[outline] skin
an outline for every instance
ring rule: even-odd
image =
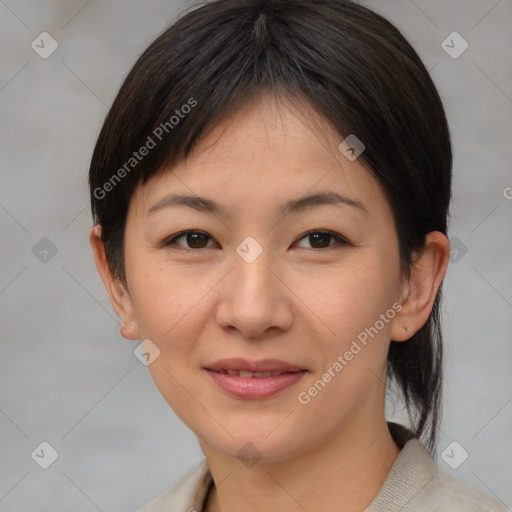
[[[397,236],[391,209],[379,184],[359,159],[350,162],[337,148],[342,139],[319,117],[316,130],[283,103],[277,108],[272,99],[263,97],[244,106],[227,121],[215,127],[189,158],[138,187],[131,199],[125,233],[126,282],[115,279],[110,272],[100,238],[101,228],[95,225],[89,235],[96,262],[114,309],[122,321],[121,334],[131,340],[150,339],[161,352],[148,369],[167,403],[196,434],[217,485],[205,503],[207,512],[364,510],[379,491],[400,450],[389,433],[384,412],[387,351],[391,339],[404,343],[426,322],[449,261],[449,241],[439,232],[429,233],[407,281],[400,272]],[[262,401],[235,398],[221,391],[202,367],[226,356],[256,360],[275,357],[309,370],[300,382]],[[298,401],[297,394],[308,389],[350,346],[353,340],[397,302],[403,307],[306,406]],[[275,211],[285,201],[318,191],[333,191],[363,203],[368,213],[343,204],[317,206],[282,216]],[[148,215],[148,209],[169,193],[196,194],[222,203],[230,217],[201,212],[186,206],[168,206]],[[248,235],[254,238],[264,250],[256,260],[248,264],[235,250]],[[262,457],[251,467],[238,460],[237,452],[250,441]],[[165,247],[161,243],[183,229],[204,231],[208,237],[179,240]],[[312,230],[328,230],[348,240],[343,244],[334,238],[303,236]]]

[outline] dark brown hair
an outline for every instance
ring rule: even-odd
[[[379,181],[392,207],[399,241],[400,260],[405,276],[409,276],[413,253],[423,248],[426,234],[433,230],[447,234],[451,188],[452,153],[449,130],[442,103],[431,77],[417,54],[395,26],[380,15],[350,0],[216,0],[185,14],[155,40],[138,59],[126,78],[106,118],[92,156],[89,177],[93,220],[102,226],[102,238],[113,275],[125,282],[123,247],[127,209],[135,188],[163,169],[187,157],[207,130],[232,114],[237,108],[264,91],[312,108],[338,131],[340,140],[353,133],[367,146],[360,157]],[[427,448],[434,454],[441,413],[442,379],[442,336],[440,322],[441,287],[427,322],[406,342],[391,342],[388,358],[389,383],[397,386],[409,414],[413,437],[424,437]]]

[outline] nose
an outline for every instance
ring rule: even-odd
[[[271,258],[271,250],[265,250],[253,261],[245,259],[237,253],[233,256],[233,267],[221,284],[219,301],[216,312],[216,318],[218,325],[225,329],[238,332],[241,337],[255,339],[261,339],[269,335],[270,331],[284,331],[291,327],[293,320],[292,300],[293,294],[286,285],[286,279],[275,260]]]

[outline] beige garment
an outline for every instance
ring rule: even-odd
[[[402,449],[379,492],[364,512],[509,512],[503,504],[466,483],[447,474],[440,469],[421,442],[413,437],[409,431],[400,425],[389,422],[388,425],[393,438]],[[186,473],[165,492],[136,512],[204,512],[204,504],[213,481],[205,458]]]

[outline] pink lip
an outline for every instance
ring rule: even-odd
[[[230,359],[225,359],[206,365],[204,368],[218,386],[224,391],[235,397],[251,399],[261,399],[269,397],[294,384],[300,380],[307,372],[307,370],[291,364],[282,361],[269,359],[257,361],[249,361],[239,358],[234,358]],[[266,377],[243,377],[221,373],[222,370],[232,370],[256,372],[283,372],[279,375]]]

